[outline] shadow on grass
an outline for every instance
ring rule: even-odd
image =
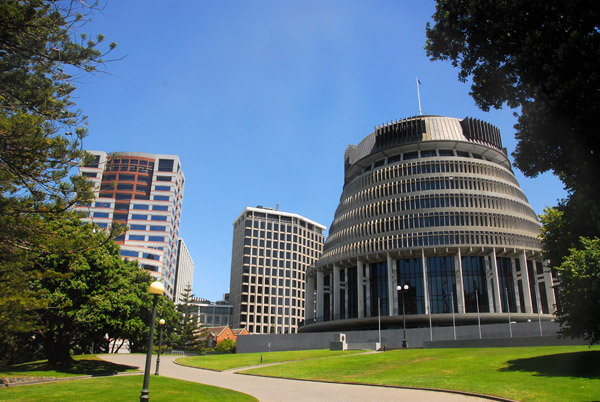
[[[501,371],[515,371],[532,372],[539,376],[558,377],[576,377],[594,379],[600,379],[600,351],[583,351],[578,352],[548,355],[512,360],[508,361],[508,367],[501,369]]]
[[[3,372],[20,372],[25,373],[29,372],[52,371],[75,375],[81,375],[102,376],[113,375],[118,373],[137,369],[137,367],[112,363],[98,359],[83,359],[73,361],[72,365],[51,365],[44,361],[32,362],[14,365],[6,368],[0,371],[0,377]]]

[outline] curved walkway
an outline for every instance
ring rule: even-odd
[[[262,402],[292,402],[321,401],[325,402],[340,401],[346,402],[385,401],[452,402],[481,402],[491,400],[464,395],[440,392],[373,386],[327,383],[242,375],[236,375],[234,370],[218,372],[182,366],[173,362],[178,356],[168,356],[161,356],[160,367],[160,375],[168,377],[226,388],[245,393],[253,396]],[[135,354],[112,354],[99,356],[105,360],[115,363],[137,366],[142,370],[145,364],[145,355]],[[156,356],[153,356],[151,372],[154,376]],[[152,376],[150,382],[150,397],[152,394]]]

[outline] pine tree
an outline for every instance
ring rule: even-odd
[[[198,311],[193,302],[194,296],[191,292],[191,285],[188,283],[181,297],[177,306],[177,310],[180,314],[177,335],[178,335],[176,345],[179,349],[190,350],[198,350],[202,348],[204,341],[202,340],[205,330],[198,322]]]

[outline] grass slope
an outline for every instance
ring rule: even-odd
[[[73,357],[75,361],[71,366],[50,366],[46,360],[17,364],[4,369],[0,370],[0,378],[13,377],[50,377],[61,378],[86,375],[99,376],[111,375],[128,371],[137,371],[137,367],[116,364],[105,361],[94,355],[81,355]]]
[[[341,351],[319,350],[305,350],[303,351],[293,351],[277,352],[230,354],[184,357],[176,359],[176,362],[183,365],[220,371],[236,368],[245,367],[262,364],[296,361],[307,359],[316,359],[326,357],[331,357],[361,353],[364,351]]]
[[[85,379],[14,387],[0,388],[0,400],[27,402],[34,401],[61,402],[100,402],[133,401],[139,400],[144,378],[140,375],[123,376]],[[209,402],[250,402],[258,400],[248,395],[221,388],[158,376],[152,376],[149,387],[151,400],[165,402],[194,402],[198,401]]]
[[[521,401],[600,401],[600,351],[583,346],[557,347],[456,349],[429,349],[397,350],[384,353],[339,357],[328,359],[302,361],[243,371],[247,373],[270,376],[354,383],[362,383],[457,390],[499,396]]]

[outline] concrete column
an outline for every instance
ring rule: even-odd
[[[498,271],[496,254],[494,249],[492,249],[492,252],[489,256],[491,264],[491,289],[494,293],[490,300],[490,306],[494,305],[492,310],[491,308],[489,312],[502,313],[501,303],[500,288]],[[490,294],[491,297],[491,291]]]
[[[553,280],[552,275],[550,268],[547,264],[544,264],[544,281],[546,288],[547,301],[549,309],[549,314],[554,314],[556,311],[556,301],[555,297]]]
[[[425,314],[429,314],[430,312],[430,304],[428,284],[427,271],[427,261],[425,257],[424,250],[425,249],[421,249],[422,269],[424,290]]]
[[[364,304],[363,281],[363,263],[357,259],[357,298],[357,304],[358,318],[365,318],[364,311]]]
[[[345,314],[344,319],[348,319],[349,317],[349,307],[348,300],[349,296],[348,277],[348,270],[349,269],[345,268],[345,295],[344,303],[345,305],[345,310],[344,308]]]
[[[371,301],[370,282],[371,266],[369,263],[365,263],[365,280],[366,288],[365,292],[366,304],[365,318],[371,316],[371,305],[372,299]]]
[[[321,269],[317,269],[317,304],[316,309],[317,313],[317,322],[324,321],[324,273]]]
[[[313,322],[315,317],[314,305],[315,277],[307,274],[306,278],[305,301],[305,320],[307,324]]]
[[[463,286],[462,261],[461,253],[459,248],[458,253],[455,257],[455,261],[456,271],[455,270],[456,291],[457,309],[458,313],[465,313],[464,287]]]
[[[394,316],[394,306],[396,305],[397,301],[396,281],[394,279],[394,272],[393,261],[389,253],[387,255],[387,268],[388,290],[388,296],[389,316]]]
[[[511,263],[511,272],[513,280],[513,291],[515,296],[515,300],[516,312],[519,313],[521,312],[520,306],[521,304],[518,288],[518,280],[516,268],[515,258],[510,257]]]
[[[332,320],[341,319],[340,314],[340,267],[337,265],[333,265],[333,274],[332,305],[333,307],[331,311],[332,316]]]
[[[529,280],[527,262],[525,250],[521,250],[523,251],[519,254],[519,258],[521,269],[521,278],[522,282],[524,299],[525,311],[527,313],[533,313],[532,304],[532,300],[530,292],[530,284]]]

